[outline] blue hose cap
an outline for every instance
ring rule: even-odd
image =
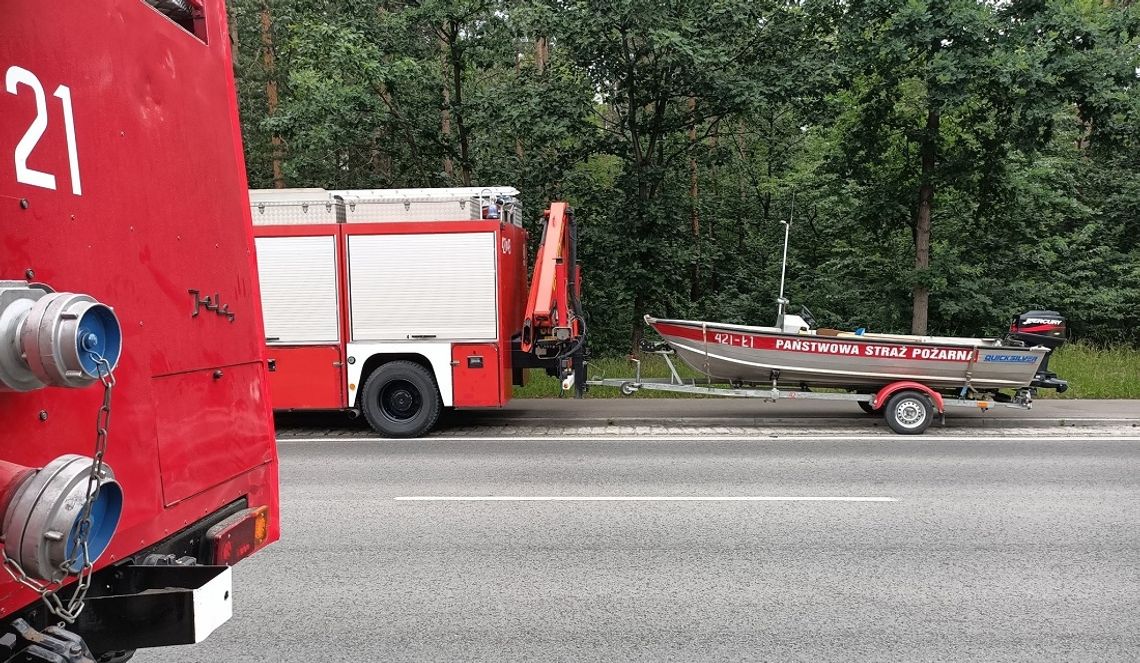
[[[96,475],[96,463],[93,458],[75,454],[69,454],[58,457],[32,473],[16,490],[3,517],[4,551],[32,578],[53,582],[62,582],[69,575],[79,573],[87,563],[94,563],[108,549],[120,521],[124,503],[123,487],[115,480],[113,469],[106,463],[100,464]],[[98,482],[98,489],[92,502],[88,524],[84,518],[84,508],[87,502],[89,485],[93,476]],[[81,543],[84,539],[87,543],[85,556]]]
[[[91,509],[87,551],[88,562],[94,563],[107,549],[116,530],[121,516],[123,504],[123,493],[119,484],[113,480],[103,480]],[[75,560],[68,569],[72,573],[78,573],[84,566],[83,551],[77,548],[82,528],[82,513],[76,517],[68,536],[66,546],[66,559]]]
[[[76,342],[76,349],[82,369],[87,375],[96,379],[100,377],[98,357],[104,359],[111,369],[117,365],[122,349],[122,331],[117,317],[109,307],[96,302],[83,312],[77,325]]]

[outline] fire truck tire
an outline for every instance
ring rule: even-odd
[[[904,390],[893,395],[888,401],[883,410],[888,426],[895,432],[900,434],[917,435],[923,433],[931,424],[935,415],[935,407],[927,395],[915,390]]]
[[[361,408],[368,422],[375,431],[386,437],[403,438],[419,437],[431,430],[440,416],[442,404],[438,388],[431,373],[421,365],[408,361],[392,361],[381,366],[368,377],[361,395]]]

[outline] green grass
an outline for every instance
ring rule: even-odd
[[[531,370],[528,375],[528,384],[522,387],[514,387],[514,398],[550,398],[559,396],[560,388],[560,380],[546,375],[542,370]],[[603,358],[590,361],[588,374],[590,379],[611,378],[631,378],[635,375],[636,369],[633,363],[625,359]],[[641,378],[668,378],[670,374],[664,360],[658,355],[647,355],[642,360]],[[617,388],[591,386],[587,394],[587,398],[618,398],[623,397]],[[636,395],[640,398],[702,398],[706,396],[670,393],[659,391],[645,390]],[[673,362],[682,378],[701,378],[701,374],[691,369],[677,358]]]
[[[1054,398],[1075,399],[1140,398],[1140,349],[1121,347],[1102,348],[1078,343],[1064,346],[1058,350],[1050,361],[1050,369],[1069,382],[1070,388],[1066,393],[1059,395],[1050,390],[1040,390],[1037,396],[1041,398]]]
[[[1062,378],[1069,381],[1070,389],[1061,396],[1050,390],[1040,390],[1037,397],[1075,399],[1140,398],[1140,349],[1121,347],[1100,348],[1083,344],[1072,344],[1060,348],[1050,361],[1050,368]],[[559,381],[536,369],[529,372],[527,386],[514,388],[514,398],[557,398],[560,392]],[[589,378],[627,378],[635,375],[635,365],[624,359],[596,359],[590,363]],[[648,355],[642,361],[642,378],[667,378],[669,373],[664,361],[658,356]],[[617,388],[590,387],[588,398],[615,398],[622,397]],[[647,390],[637,393],[637,398],[705,397]],[[703,376],[684,365],[678,358],[673,360],[682,378],[699,378]]]

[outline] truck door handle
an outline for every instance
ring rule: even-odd
[[[410,334],[406,338],[413,339],[431,339],[436,338],[436,334]]]

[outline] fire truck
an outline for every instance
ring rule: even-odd
[[[50,7],[37,0],[9,0],[0,23],[0,401],[0,555],[0,661],[123,661],[137,648],[200,642],[233,614],[232,565],[279,538],[278,472],[255,259],[225,10],[222,0],[91,1]]]
[[[271,400],[276,410],[342,410],[362,415],[384,437],[416,437],[432,429],[443,409],[499,408],[510,402],[512,385],[524,383],[527,368],[539,368],[561,379],[563,389],[582,395],[586,380],[586,326],[581,304],[576,222],[567,203],[553,202],[543,215],[543,228],[532,271],[528,265],[528,243],[518,191],[511,187],[331,191],[322,189],[254,190],[250,193],[269,358]]]

